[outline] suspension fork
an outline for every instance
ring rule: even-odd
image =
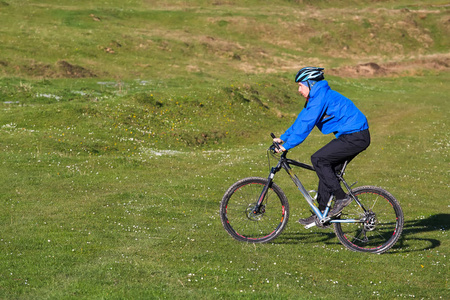
[[[276,166],[278,167],[272,167],[270,173],[268,177],[268,181],[266,185],[264,187],[262,191],[254,208],[253,213],[255,214],[260,213],[260,210],[262,203],[264,200],[266,196],[268,191],[272,185],[273,179],[275,175],[280,169],[279,165]]]
[[[249,218],[251,214],[255,215],[262,214],[265,212],[264,205],[262,204],[268,192],[268,191],[272,185],[273,179],[276,172],[275,168],[272,168],[268,178],[268,182],[267,183],[264,187],[253,209],[254,210],[248,211],[249,215]]]

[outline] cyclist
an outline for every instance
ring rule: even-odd
[[[324,134],[334,133],[335,138],[311,156],[311,161],[319,178],[318,195],[318,208],[323,212],[332,194],[335,198],[335,203],[328,216],[332,217],[340,214],[343,208],[353,200],[344,192],[336,175],[337,171],[341,169],[346,160],[350,161],[369,146],[370,142],[369,126],[365,115],[356,107],[352,101],[329,87],[328,83],[324,78],[323,68],[311,67],[306,67],[299,70],[294,80],[299,85],[299,92],[306,100],[304,107],[293,124],[278,138],[273,139],[282,145],[279,151],[285,151],[293,148],[303,142],[315,126]],[[303,225],[308,225],[315,222],[316,214],[298,221]]]

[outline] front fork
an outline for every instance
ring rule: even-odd
[[[265,206],[262,204],[266,196],[268,191],[272,185],[273,179],[276,173],[280,170],[279,166],[275,167],[272,167],[271,171],[268,177],[268,182],[264,187],[258,199],[258,200],[253,208],[249,213],[249,218],[252,213],[254,216],[262,214],[265,212]]]

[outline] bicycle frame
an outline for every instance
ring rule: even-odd
[[[284,151],[281,156],[276,166],[271,168],[268,178],[268,184],[265,186],[253,211],[254,215],[260,213],[260,208],[269,188],[271,187],[275,174],[282,169],[286,171],[313,211],[318,217],[321,224],[329,222],[332,223],[359,223],[363,222],[362,220],[350,219],[331,219],[328,215],[333,197],[331,196],[327,204],[325,211],[322,213],[314,203],[314,200],[305,188],[297,176],[293,171],[291,167],[292,166],[300,167],[308,170],[315,171],[313,166],[290,159],[286,158],[287,151]],[[337,175],[338,179],[342,182],[348,191],[349,194],[362,209],[365,213],[367,211],[356,196],[352,193],[351,188],[354,184],[349,186],[343,177],[347,164],[346,160],[341,170]],[[316,225],[314,224],[306,228],[309,228]]]

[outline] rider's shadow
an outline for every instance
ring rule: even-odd
[[[397,252],[405,253],[428,250],[436,248],[441,245],[441,241],[437,238],[421,237],[421,233],[444,231],[450,230],[450,214],[437,214],[424,219],[416,220],[409,220],[405,221],[401,237],[397,243],[391,248]],[[310,244],[323,243],[333,245],[339,243],[332,229],[322,230],[314,227],[307,231],[303,230],[295,232],[292,231],[292,224],[289,229],[281,234],[273,243],[288,244],[299,244],[297,243]]]

